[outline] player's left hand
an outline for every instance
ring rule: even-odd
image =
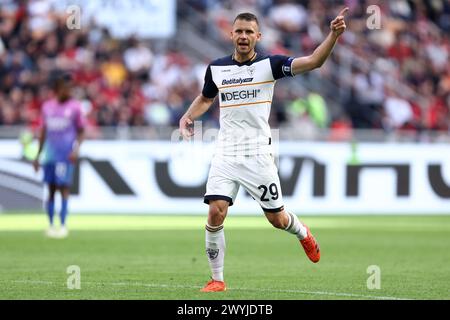
[[[349,9],[348,7],[345,7],[331,23],[330,26],[331,30],[336,37],[338,37],[346,30],[346,26],[344,18]]]
[[[37,158],[33,161],[32,165],[33,164],[34,171],[37,172],[39,171],[40,165],[38,158]]]

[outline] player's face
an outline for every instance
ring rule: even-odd
[[[235,47],[236,52],[241,55],[249,55],[253,51],[255,47],[257,42],[261,40],[261,34],[259,31],[259,27],[255,21],[236,20],[233,26],[233,29],[231,33],[231,38]]]
[[[71,88],[71,83],[69,82],[61,82],[57,84],[55,88],[55,92],[58,98],[58,100],[63,101],[67,100],[70,98]]]

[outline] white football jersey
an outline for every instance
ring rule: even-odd
[[[229,155],[251,155],[272,153],[271,131],[268,123],[273,95],[274,87],[276,80],[287,76],[294,76],[291,66],[294,58],[280,55],[270,56],[260,56],[256,53],[253,58],[243,63],[239,63],[230,56],[215,60],[208,66],[205,77],[205,81],[202,93],[206,98],[213,98],[219,93],[220,119],[220,127],[216,150],[216,154]]]

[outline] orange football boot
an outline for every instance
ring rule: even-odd
[[[300,241],[301,244],[304,249],[305,252],[308,257],[313,263],[317,263],[320,259],[320,248],[318,243],[315,239],[313,235],[311,234],[310,229],[306,225],[302,223],[305,227],[307,230],[307,237]]]
[[[226,287],[225,282],[221,281],[211,280],[205,285],[206,286],[199,291],[204,292],[217,292],[226,291]]]

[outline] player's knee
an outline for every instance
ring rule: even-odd
[[[54,190],[50,189],[48,195],[48,201],[54,201],[56,192],[56,190]]]
[[[70,194],[70,189],[68,187],[64,187],[62,188],[61,189],[61,195],[64,199],[68,199],[68,198]]]
[[[274,220],[269,222],[273,225],[272,226],[278,229],[285,229],[286,227],[283,223],[282,221],[278,220]]]
[[[284,219],[283,218],[282,214],[275,214],[268,217],[269,222],[273,225],[272,226],[278,229],[286,229],[287,226]]]
[[[215,204],[210,204],[209,215],[209,220],[214,223],[214,225],[222,224],[226,216],[227,212],[227,208],[228,207]]]
[[[209,211],[210,215],[210,216],[217,217],[225,217],[226,213],[226,210],[223,208],[219,206],[211,206]]]

